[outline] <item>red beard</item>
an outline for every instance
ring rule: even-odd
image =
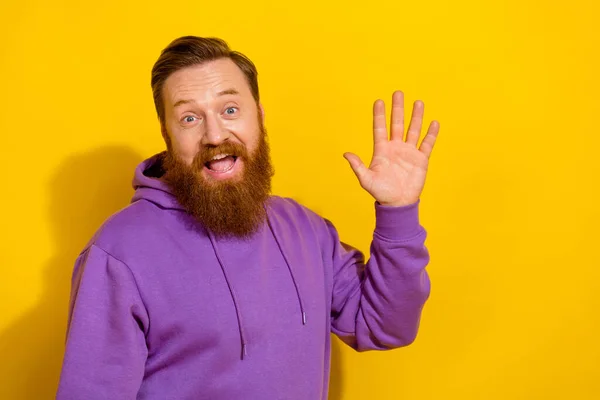
[[[203,146],[189,166],[168,151],[163,161],[164,179],[171,188],[172,192],[184,209],[206,228],[218,236],[245,238],[250,237],[264,221],[266,216],[264,205],[269,196],[271,188],[271,179],[274,173],[271,163],[265,127],[260,123],[260,133],[258,146],[254,153],[249,156],[244,145],[226,141],[218,146]],[[230,154],[236,156],[244,162],[241,178],[221,181],[208,181],[202,174],[205,163],[218,154]]]

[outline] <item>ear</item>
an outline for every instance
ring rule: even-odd
[[[265,115],[264,108],[262,104],[263,103],[259,103],[259,107],[260,113],[264,124],[265,119]]]

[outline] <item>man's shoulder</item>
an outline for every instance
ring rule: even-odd
[[[269,205],[275,212],[280,213],[302,213],[310,215],[312,217],[320,217],[317,213],[308,207],[302,204],[298,201],[290,197],[285,197],[273,195],[269,199]]]
[[[140,200],[132,203],[111,215],[100,227],[85,247],[84,251],[91,246],[94,245],[110,253],[117,252],[119,248],[127,248],[142,241],[147,241],[148,238],[155,238],[160,235],[161,227],[165,223],[160,221],[167,217],[162,209],[155,204],[144,200]]]
[[[294,199],[289,197],[271,196],[269,202],[270,209],[277,215],[281,216],[293,223],[309,224],[315,228],[323,228],[326,221],[318,212]]]

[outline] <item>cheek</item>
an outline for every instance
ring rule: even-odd
[[[178,157],[188,165],[190,165],[198,151],[199,147],[199,139],[194,135],[178,135],[176,134],[171,136],[171,145],[174,152]]]
[[[245,122],[239,125],[235,131],[238,138],[246,147],[251,154],[258,146],[260,135],[260,128],[257,122],[252,121],[250,122]]]

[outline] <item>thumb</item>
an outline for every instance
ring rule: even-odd
[[[360,182],[361,186],[365,187],[364,183],[366,182],[367,178],[371,171],[369,170],[358,156],[352,153],[346,152],[348,153],[344,153],[344,158],[349,162],[350,166]]]

